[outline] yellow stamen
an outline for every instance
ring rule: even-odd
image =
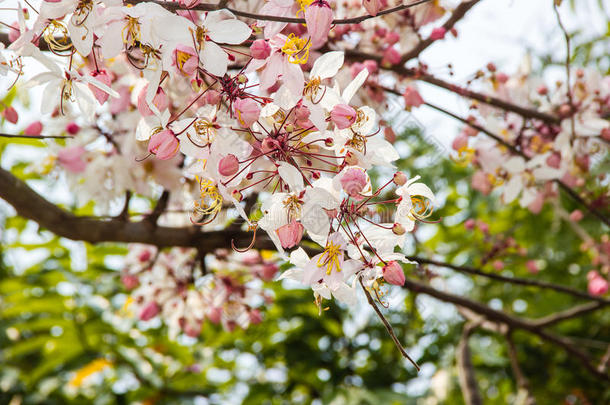
[[[423,196],[415,195],[411,197],[412,206],[410,214],[415,221],[415,219],[419,220],[424,219],[428,217],[432,214],[433,210],[432,202],[427,198]]]
[[[330,275],[334,267],[339,272],[341,271],[339,258],[340,250],[340,245],[336,245],[332,242],[329,242],[326,247],[324,251],[317,261],[317,266],[320,267],[326,266],[326,274]]]
[[[69,34],[67,28],[63,23],[56,20],[50,20],[49,23],[43,32],[43,38],[47,43],[50,49],[54,52],[63,52],[71,50],[73,46],[69,38]]]
[[[68,384],[74,387],[80,387],[83,383],[86,378],[91,375],[101,371],[106,368],[112,365],[112,362],[102,358],[94,360],[83,367],[77,371],[75,375]]]
[[[140,23],[138,19],[130,16],[126,16],[125,19],[127,22],[125,26],[122,31],[122,38],[123,42],[129,46],[133,46],[136,42],[140,42],[141,36],[140,27]]]
[[[196,214],[203,215],[215,215],[222,209],[223,197],[220,195],[216,186],[211,180],[196,178],[200,186],[200,201],[194,201],[194,210]]]
[[[289,56],[289,62],[295,64],[303,64],[307,63],[309,55],[309,50],[311,46],[311,42],[307,39],[301,38],[291,33],[288,37],[284,45],[280,50]]]

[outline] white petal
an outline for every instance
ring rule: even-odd
[[[202,63],[204,68],[210,73],[217,76],[223,77],[227,70],[228,60],[228,56],[226,52],[216,44],[207,40],[204,45],[203,49],[200,54],[200,59]]]
[[[344,52],[340,51],[333,51],[325,54],[321,56],[315,61],[310,73],[311,78],[317,77],[323,79],[334,77],[338,72],[344,62]]]
[[[241,44],[250,37],[252,31],[249,26],[241,21],[234,19],[225,20],[212,25],[206,25],[209,31],[208,32],[209,37],[215,42],[231,44]]]
[[[292,192],[297,192],[303,189],[303,177],[297,168],[290,164],[286,162],[279,162],[278,172],[283,181],[288,184]]]
[[[342,94],[343,101],[348,104],[350,101],[366,80],[369,74],[368,70],[365,68],[346,86]]]

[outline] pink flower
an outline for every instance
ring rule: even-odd
[[[439,40],[444,38],[447,31],[446,30],[444,27],[438,27],[434,29],[433,29],[430,35],[430,39],[433,40]]]
[[[76,135],[80,130],[80,126],[74,122],[70,122],[66,127],[66,132],[71,135]]]
[[[207,104],[215,105],[219,103],[221,98],[219,92],[215,90],[208,90],[204,97],[206,105]]]
[[[127,290],[131,290],[135,288],[139,285],[139,280],[137,276],[128,274],[126,274],[121,276],[121,281]]]
[[[41,134],[43,127],[41,122],[39,121],[35,121],[27,126],[24,131],[24,135],[31,136],[36,136]]]
[[[591,271],[587,274],[588,282],[588,290],[591,295],[598,296],[605,294],[609,290],[609,285],[606,279],[601,276],[595,271]]]
[[[406,175],[402,172],[398,171],[400,172],[396,172],[393,177],[393,181],[396,185],[400,186],[405,185],[408,179]]]
[[[92,71],[90,74],[91,76],[100,82],[110,87],[112,80],[111,76],[104,70],[98,71]],[[109,97],[108,93],[100,89],[92,84],[87,85],[93,93],[94,96],[101,105],[105,103]]]
[[[138,103],[137,107],[139,111],[142,116],[148,116],[153,115],[153,111],[150,108],[146,101],[146,94],[148,85],[146,85],[141,91],[138,97]],[[158,87],[157,92],[153,99],[153,103],[159,111],[165,110],[169,105],[169,101],[164,91],[161,87]]]
[[[195,324],[191,323],[187,323],[183,328],[184,332],[187,336],[195,338],[199,336],[201,332],[202,328],[202,324],[199,322],[195,322]],[[200,0],[196,0],[197,3]]]
[[[362,3],[364,7],[371,16],[376,16],[381,6],[381,0],[363,0]]]
[[[291,222],[278,228],[276,232],[280,240],[281,246],[285,249],[289,249],[297,245],[301,241],[303,234],[304,226],[299,222],[293,219]]]
[[[265,59],[269,56],[271,52],[271,48],[267,41],[263,39],[258,39],[254,41],[251,46],[250,49],[251,56],[255,59]]]
[[[356,198],[360,198],[360,192],[363,190],[367,183],[367,179],[363,169],[357,168],[349,168],[343,175],[340,181],[344,191],[352,197]]]
[[[86,161],[82,159],[82,158],[86,151],[84,147],[80,146],[74,146],[70,147],[61,149],[58,153],[58,162],[68,171],[74,173],[81,173],[86,169],[87,163]]]
[[[574,222],[578,222],[584,218],[583,212],[577,209],[572,212],[571,212],[569,216],[570,220]]]
[[[356,110],[352,107],[346,104],[338,104],[334,106],[330,114],[331,121],[335,124],[338,129],[345,129],[349,127],[356,121],[357,115]]]
[[[402,268],[398,262],[392,260],[387,263],[383,268],[383,276],[386,281],[391,284],[396,285],[403,286],[405,282],[405,277],[404,272]]]
[[[260,113],[260,107],[257,102],[250,98],[246,98],[242,99],[238,99],[234,101],[233,106],[234,113],[236,114],[238,120],[243,127],[249,127],[258,120]]]
[[[387,44],[389,45],[393,45],[399,41],[400,40],[400,36],[397,32],[393,31],[392,31],[388,33],[387,33],[384,39]]]
[[[401,56],[399,52],[393,47],[388,47],[384,52],[382,62],[386,63],[384,64],[394,65],[399,63],[401,59]]]
[[[561,160],[561,156],[558,152],[553,152],[546,160],[546,164],[550,167],[555,168],[559,168],[560,166]]]
[[[486,222],[482,221],[478,221],[478,223],[477,223],[479,228],[482,232],[487,234],[489,231],[489,226]]]
[[[8,106],[3,110],[2,115],[7,121],[13,124],[17,123],[19,117],[17,112],[12,106]]]
[[[177,138],[171,130],[167,129],[156,133],[152,135],[149,141],[148,147],[148,151],[156,156],[158,159],[165,160],[169,159],[176,155],[179,149],[179,142]]]
[[[545,197],[544,193],[539,192],[534,199],[528,206],[528,209],[534,214],[539,214],[543,208]]]
[[[496,74],[496,79],[499,83],[503,83],[502,84],[507,82],[509,78],[508,75],[502,72]]]
[[[504,263],[502,261],[498,260],[497,260],[492,263],[492,264],[495,270],[498,271],[502,270],[504,267]]]
[[[239,167],[239,162],[236,156],[232,154],[230,154],[220,159],[218,166],[218,172],[223,176],[233,176],[238,171]]]
[[[314,48],[317,48],[326,43],[333,19],[333,12],[328,2],[321,0],[316,0],[309,5],[305,11],[305,18],[308,31],[310,37]]]
[[[405,102],[405,106],[409,109],[413,107],[417,107],[421,106],[424,102],[424,100],[416,89],[410,86],[404,90],[403,97]]]
[[[15,22],[10,26],[17,29],[9,29],[8,32],[8,38],[11,43],[17,40],[20,36],[20,27],[18,22]]]
[[[464,226],[467,230],[471,230],[474,229],[475,225],[475,220],[471,218],[470,218],[464,222]]]
[[[157,303],[153,301],[146,305],[142,310],[139,315],[139,318],[143,321],[147,321],[153,318],[160,312],[160,308]]]
[[[172,54],[172,65],[175,66],[177,71],[182,74],[186,76],[190,76],[194,74],[197,70],[199,63],[199,58],[197,53],[194,48],[187,46],[181,45],[177,45]]]
[[[249,315],[250,323],[254,324],[258,324],[262,322],[262,316],[259,310],[258,309],[254,309],[250,311]]]
[[[610,128],[603,128],[601,132],[601,136],[604,140],[609,141],[610,141]]]
[[[264,280],[267,281],[271,281],[279,269],[277,265],[273,263],[268,263],[263,265],[262,264],[262,268],[259,272],[259,277]]]
[[[535,274],[539,272],[539,269],[537,264],[536,261],[532,260],[528,260],[526,263],[526,267],[529,272],[533,274]]]

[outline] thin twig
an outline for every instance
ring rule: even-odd
[[[410,357],[396,336],[394,332],[392,327],[384,316],[379,309],[374,300],[364,285],[360,277],[359,280],[360,284],[366,296],[369,303],[373,308],[380,319],[384,325],[388,333],[391,337],[393,341],[403,357],[404,357],[410,361],[419,372],[420,368],[416,362]]]

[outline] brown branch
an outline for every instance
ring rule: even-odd
[[[518,359],[518,354],[514,342],[512,338],[512,331],[509,331],[505,336],[507,344],[508,354],[510,361],[512,370],[516,380],[519,391],[524,392],[526,396],[525,405],[535,405],[537,400],[532,396],[529,385],[529,381],[521,369]]]
[[[225,6],[227,2],[221,6],[222,1],[218,4],[203,3],[189,9],[178,3],[156,0],[147,0],[148,3],[154,3],[159,5],[170,11],[183,10],[210,11],[225,9],[240,17],[249,18],[261,21],[270,21],[303,24],[307,23],[304,18],[297,18],[268,15],[263,15],[234,9]],[[336,25],[347,24],[357,24],[369,19],[397,12],[422,4],[429,2],[431,0],[419,0],[412,3],[404,4],[378,12],[376,16],[372,16],[368,14],[350,18],[338,19],[333,19],[332,24]],[[144,2],[143,0],[124,0],[124,4],[136,4]]]
[[[599,372],[591,363],[589,355],[571,344],[569,340],[561,336],[556,335],[545,330],[531,321],[525,320],[491,308],[485,305],[467,298],[438,290],[430,286],[410,279],[406,279],[404,287],[415,293],[421,293],[429,295],[442,301],[452,303],[469,309],[485,317],[490,320],[503,323],[514,329],[522,329],[538,336],[544,340],[561,348],[580,361],[583,366],[593,375],[603,380],[610,381],[610,376],[604,373]]]
[[[167,207],[169,200],[170,193],[168,190],[164,190],[162,193],[153,210],[148,216],[146,216],[145,220],[156,226],[157,222],[159,218],[165,211]]]
[[[593,302],[575,306],[566,310],[552,314],[543,318],[539,318],[532,322],[538,327],[547,327],[565,320],[573,318],[596,310],[604,306],[603,304]]]
[[[66,139],[73,138],[73,136],[51,135],[30,135],[12,134],[0,133],[0,137],[5,138],[11,138],[32,139]]]
[[[603,297],[589,295],[589,294],[572,288],[557,284],[536,280],[513,277],[508,277],[493,273],[489,273],[470,266],[461,266],[435,260],[410,255],[407,259],[415,261],[421,264],[428,264],[441,267],[449,268],[456,271],[480,276],[499,281],[520,285],[549,289],[568,294],[580,298],[591,300],[604,305],[610,304],[610,300]]]
[[[471,0],[460,3],[452,13],[450,17],[442,26],[446,32],[450,31],[458,21],[462,19],[467,12],[476,4],[481,0]],[[436,41],[429,37],[419,42],[414,48],[413,48],[402,56],[400,63],[402,65],[411,59],[418,57],[422,52]]]
[[[394,332],[392,327],[384,316],[379,309],[374,300],[364,285],[361,278],[357,278],[366,296],[367,300],[370,305],[375,311],[377,315],[384,325],[388,333],[392,339],[402,356],[411,362],[419,372],[420,368],[416,362],[410,357],[396,336]]]
[[[459,343],[456,349],[456,360],[458,371],[459,382],[463,396],[466,405],[482,405],[483,403],[479,388],[476,379],[474,367],[472,361],[472,354],[469,345],[469,338],[477,325],[472,323],[466,323],[463,329]]]

